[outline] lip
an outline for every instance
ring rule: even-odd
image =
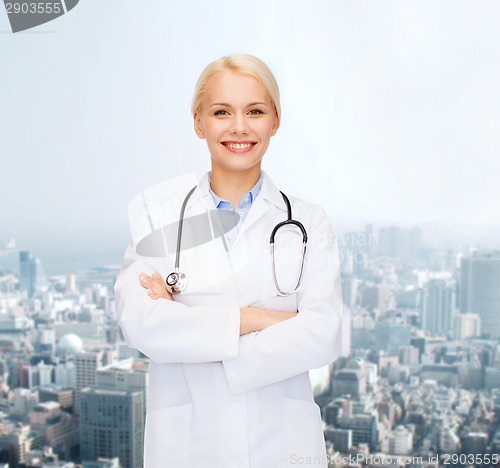
[[[254,148],[257,143],[256,141],[243,141],[231,140],[227,140],[220,143],[229,151],[233,153],[246,153],[250,151]]]

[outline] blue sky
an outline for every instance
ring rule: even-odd
[[[199,73],[209,61],[232,52],[254,53],[268,63],[278,79],[283,99],[283,122],[265,157],[263,166],[282,190],[325,206],[338,229],[353,222],[400,223],[435,222],[480,226],[499,225],[500,121],[500,3],[494,0],[475,2],[463,0],[373,0],[342,1],[338,0],[210,1],[164,2],[148,0],[82,0],[68,15],[24,33],[10,34],[6,11],[0,11],[0,158],[0,243],[14,236],[26,246],[49,238],[55,244],[95,243],[100,249],[123,248],[128,236],[127,203],[141,189],[192,170],[200,176],[210,167],[205,144],[194,136],[189,108],[192,92]]]

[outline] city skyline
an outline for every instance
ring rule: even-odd
[[[491,295],[486,305],[476,301],[485,293],[481,278],[500,275],[500,253],[459,249],[437,250],[427,248],[417,227],[367,227],[347,234],[340,246],[342,294],[345,309],[341,357],[330,366],[310,372],[315,398],[322,411],[330,468],[341,468],[346,460],[356,460],[350,466],[361,468],[384,467],[384,460],[398,460],[400,468],[435,468],[453,457],[458,460],[493,460],[500,449],[500,333],[490,322],[500,311],[500,295]],[[27,251],[19,252],[19,275],[0,271],[0,300],[4,306],[0,322],[2,364],[0,371],[0,462],[9,457],[59,459],[59,467],[68,459],[75,463],[70,468],[80,468],[80,458],[101,468],[118,467],[118,458],[125,467],[139,468],[141,464],[143,414],[148,382],[149,361],[137,350],[128,347],[118,329],[112,289],[118,270],[99,270],[41,278],[40,262]]]

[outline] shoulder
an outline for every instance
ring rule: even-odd
[[[283,192],[290,202],[292,210],[292,218],[300,222],[305,226],[307,230],[311,229],[324,230],[332,230],[330,218],[323,206],[313,203],[307,201],[284,190]],[[283,200],[279,190],[274,184],[269,176],[264,172],[265,194],[276,206],[278,206],[283,210]]]
[[[327,213],[323,206],[303,200],[302,198],[292,195],[286,194],[289,199],[292,206],[293,214],[301,215],[305,219],[309,219],[311,223],[320,223],[326,220],[330,223],[330,218]]]

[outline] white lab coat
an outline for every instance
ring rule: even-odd
[[[272,228],[288,216],[282,195],[264,172],[261,193],[254,201],[232,248],[227,253],[221,238],[181,252],[180,269],[190,277],[186,290],[173,301],[150,299],[138,279],[139,272],[150,274],[156,271],[164,278],[173,270],[174,257],[150,258],[138,256],[131,243],[127,249],[123,265],[115,286],[116,305],[119,322],[129,346],[139,349],[151,359],[145,436],[145,468],[279,468],[293,466],[326,467],[326,457],[320,410],[314,401],[308,371],[325,365],[338,358],[342,309],[337,243],[330,223],[323,209],[290,196],[294,218],[302,222],[309,235],[301,287],[294,295],[277,297],[272,276],[269,238]],[[300,260],[302,236],[297,235],[297,229],[286,227],[276,235],[278,279],[283,290],[293,288]],[[252,306],[285,311],[299,311],[297,316],[257,332],[239,336],[240,307]],[[215,207],[209,188],[209,179],[206,173],[186,206],[186,217]],[[176,218],[185,193],[177,197]]]

